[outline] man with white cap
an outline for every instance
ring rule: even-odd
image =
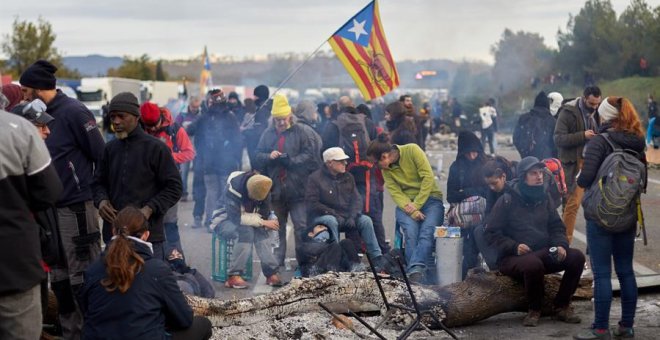
[[[332,147],[323,152],[324,166],[310,175],[306,185],[305,200],[307,204],[308,220],[314,225],[321,224],[327,226],[330,230],[334,239],[339,241],[339,231],[357,230],[366,245],[367,254],[378,263],[382,254],[375,235],[372,221],[368,216],[361,213],[362,209],[361,197],[358,192],[352,175],[346,171],[347,161],[350,157],[345,154],[342,148]]]

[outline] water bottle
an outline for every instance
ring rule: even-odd
[[[280,240],[279,239],[279,231],[277,230],[268,230],[271,235],[271,241],[273,249],[279,247]],[[271,210],[269,216],[268,215],[268,220],[278,220],[278,219],[274,211]]]

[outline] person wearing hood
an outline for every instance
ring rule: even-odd
[[[621,299],[621,318],[618,323],[618,327],[614,328],[614,336],[622,338],[634,338],[633,328],[637,301],[637,285],[633,265],[637,221],[632,222],[624,232],[613,233],[601,227],[597,221],[587,218],[586,233],[594,280],[594,322],[590,328],[574,336],[575,339],[610,339],[609,317],[612,298],[611,265],[613,261],[620,285]],[[606,97],[598,109],[601,125],[597,136],[588,141],[585,147],[584,163],[576,184],[585,189],[598,184],[600,180],[597,175],[602,164],[608,156],[615,150],[602,133],[606,133],[612,143],[625,150],[635,151],[646,168],[644,132],[634,106],[626,97]]]
[[[558,151],[558,157],[562,164],[568,189],[568,197],[565,203],[562,218],[566,226],[568,241],[572,241],[576,218],[584,193],[583,189],[576,185],[575,179],[582,168],[583,160],[583,149],[585,144],[596,135],[598,129],[597,114],[596,110],[601,102],[601,90],[595,86],[589,86],[584,89],[582,97],[577,98],[564,104],[559,111],[554,133],[554,141]]]
[[[245,114],[245,109],[237,93],[233,91],[231,92],[230,92],[228,96],[227,103],[228,108],[236,117],[239,122],[242,122]]]
[[[204,179],[204,185],[206,189],[205,214],[202,224],[211,232],[210,227],[213,211],[223,206],[222,198],[228,176],[233,172],[239,170],[242,158],[242,142],[238,120],[228,107],[226,98],[221,88],[210,91],[208,112],[188,127],[187,132],[195,138],[199,147],[197,151],[202,160],[199,174],[203,173]],[[196,220],[194,227],[199,227],[202,221]],[[201,219],[201,215],[195,217]]]
[[[486,240],[499,251],[497,263],[500,272],[517,280],[523,281],[528,304],[528,313],[522,322],[524,326],[533,327],[537,326],[541,315],[544,293],[544,275],[564,271],[559,289],[553,301],[555,317],[561,321],[568,323],[581,323],[580,318],[574,314],[569,302],[578,287],[585,261],[584,254],[579,250],[570,248],[563,223],[549,198],[545,164],[534,157],[530,156],[521,160],[517,168],[517,178],[506,184],[504,195],[498,199],[486,221]],[[553,256],[551,249],[556,251]]]
[[[294,113],[297,118],[297,122],[305,126],[308,133],[313,139],[315,152],[319,158],[316,161],[320,163],[321,152],[324,144],[318,128],[319,116],[316,107],[313,102],[306,100],[302,100],[297,106]]]
[[[168,147],[176,164],[179,168],[184,164],[193,160],[195,156],[195,151],[186,131],[179,125],[175,123],[173,125],[171,114],[167,108],[159,107],[155,104],[150,102],[145,102],[140,106],[141,117],[140,117],[146,132],[150,135],[164,142]],[[173,247],[183,254],[183,249],[181,244],[177,221],[178,219],[178,202],[167,211],[164,217],[164,226],[166,239],[169,247]]]
[[[1,90],[1,94],[6,100],[4,107],[0,106],[0,109],[3,109],[9,112],[11,112],[15,106],[19,105],[23,99],[23,95],[21,90],[21,86],[13,84],[9,84],[0,86]],[[0,104],[2,101],[0,99]]]
[[[148,221],[140,209],[133,207],[127,207],[118,212],[112,227],[113,236],[101,258],[93,263],[84,274],[85,282],[78,297],[85,321],[82,332],[82,338],[89,339],[208,339],[212,336],[212,325],[206,317],[193,315],[193,312],[176,282],[175,276],[166,262],[154,256],[153,244],[148,241],[150,234]]]
[[[547,95],[550,106],[549,108],[551,114],[555,120],[559,117],[557,115],[559,111],[559,110],[563,104],[564,99],[560,92],[552,92]]]
[[[255,98],[254,103],[257,109],[252,120],[246,124],[242,132],[245,139],[245,143],[250,161],[251,167],[255,170],[257,161],[256,158],[258,144],[263,133],[268,127],[271,115],[272,107],[273,103],[270,99],[269,88],[265,85],[259,85],[254,89],[253,94]]]
[[[534,106],[530,111],[520,116],[513,135],[513,142],[521,157],[522,158],[533,156],[539,159],[553,158],[556,157],[556,151],[555,144],[553,139],[556,122],[550,111],[550,105],[548,96],[542,91],[537,94],[535,99]]]
[[[469,197],[478,196],[487,198],[488,188],[482,175],[482,168],[487,159],[484,153],[483,147],[478,137],[473,133],[469,131],[461,131],[458,136],[458,151],[456,159],[450,166],[447,182],[447,201],[451,204],[458,204]],[[479,252],[474,239],[473,227],[464,227],[462,230],[462,235],[464,239],[462,269],[462,277],[465,278],[469,269],[476,267],[478,264],[478,256]]]

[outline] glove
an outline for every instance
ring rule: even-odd
[[[238,237],[238,227],[236,224],[227,220],[225,221],[224,221],[218,225],[219,233],[220,237],[226,240],[229,240],[234,239]]]
[[[346,229],[355,229],[356,227],[356,223],[354,218],[349,218],[345,221],[344,225]]]

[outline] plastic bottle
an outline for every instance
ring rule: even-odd
[[[280,240],[279,239],[279,230],[270,230],[269,232],[271,235],[271,242],[273,249],[279,247]],[[278,220],[278,219],[274,211],[271,210],[269,216],[268,215],[268,220]]]

